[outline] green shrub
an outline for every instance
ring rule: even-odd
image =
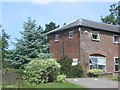
[[[69,76],[75,78],[79,78],[83,77],[83,69],[81,65],[82,64],[78,64],[76,65],[71,67],[71,76]]]
[[[59,62],[61,66],[60,71],[61,74],[63,74],[67,75],[67,78],[69,74],[70,75],[71,74],[70,70],[71,70],[72,59],[71,59],[66,56],[57,61]]]
[[[120,81],[120,76],[114,76],[113,75],[112,80],[119,81]]]
[[[67,76],[65,77],[74,78],[78,78],[83,76],[83,70],[81,65],[79,64],[75,66],[72,66],[72,59],[66,56],[62,58],[58,61],[60,63],[61,67],[60,72],[61,74],[65,74]]]
[[[59,82],[65,82],[66,76],[67,75],[62,74],[60,75],[58,75],[56,81]]]
[[[33,60],[30,62],[29,63],[25,68],[25,70],[23,72],[23,79],[28,83],[33,84],[37,84],[42,83],[51,82],[55,80],[56,80],[57,75],[59,74],[60,68],[60,64],[55,61],[57,60],[51,59],[45,59],[47,60],[42,59],[38,60],[40,59],[36,59],[34,60]]]
[[[98,77],[99,75],[103,74],[103,70],[99,69],[91,69],[89,70],[88,71],[88,76],[93,77]]]

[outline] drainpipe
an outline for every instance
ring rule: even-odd
[[[80,44],[81,40],[80,41],[81,37],[81,34],[80,36],[81,32],[81,28],[79,26],[79,58],[80,60],[80,56],[81,50],[80,52],[81,46],[80,48],[81,42]],[[79,62],[80,62],[80,61],[79,60]]]

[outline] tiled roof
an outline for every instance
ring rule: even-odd
[[[63,26],[55,29],[47,33],[48,34],[59,31],[65,30],[73,27],[80,26],[93,28],[102,30],[112,32],[120,33],[120,25],[113,25],[100,22],[93,21],[85,19],[79,19],[69,24]]]

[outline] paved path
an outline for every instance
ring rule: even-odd
[[[101,79],[87,78],[78,78],[74,79],[72,78],[68,78],[67,81],[70,82],[81,85],[82,86],[86,88],[118,88],[118,82],[116,81],[109,80],[105,79]]]

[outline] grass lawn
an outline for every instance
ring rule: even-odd
[[[84,87],[71,83],[66,82],[62,83],[54,83],[56,82],[52,83],[40,84],[36,85],[26,84],[22,84],[18,86],[19,85],[5,85],[4,88],[19,88],[17,87],[22,88],[82,88],[79,90],[86,90]]]

